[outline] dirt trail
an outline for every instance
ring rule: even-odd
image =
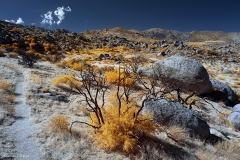
[[[17,81],[15,93],[16,97],[15,102],[15,115],[16,119],[14,123],[10,126],[6,126],[3,131],[5,136],[4,138],[5,144],[4,146],[6,149],[2,156],[5,159],[13,159],[20,160],[24,159],[31,160],[42,160],[39,148],[36,144],[36,140],[33,136],[34,131],[34,127],[29,119],[29,113],[24,103],[24,98],[23,94],[24,92],[23,87],[24,79],[23,74],[16,71],[17,73]]]

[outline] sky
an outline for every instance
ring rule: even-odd
[[[207,30],[211,31],[240,32],[240,0],[5,0],[0,2],[0,20],[13,22],[14,23],[25,25],[32,25],[45,28],[52,30],[57,29],[66,29],[75,32],[83,32],[87,30],[101,30],[107,28],[121,27],[126,29],[145,30],[152,28],[159,28],[184,32],[199,31],[203,31]]]

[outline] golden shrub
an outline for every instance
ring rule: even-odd
[[[13,92],[7,97],[7,100],[12,103],[14,102],[15,98],[15,96]]]
[[[14,105],[8,105],[8,107],[7,105],[5,109],[9,115],[14,115],[15,111],[15,109]]]
[[[8,56],[12,58],[17,58],[18,56],[19,55],[15,52],[10,52],[9,51]]]
[[[62,87],[66,86],[72,88],[70,89],[77,88],[81,88],[82,84],[76,77],[75,79],[75,75],[71,74],[69,75],[63,75],[56,77],[52,79],[51,84],[57,87]]]
[[[5,55],[3,54],[7,51],[5,49],[1,48],[0,49],[0,57],[3,56]]]
[[[105,72],[106,81],[109,83],[118,84],[120,84],[122,86],[128,86],[132,84],[134,80],[135,76],[134,78],[134,74],[131,74],[127,76],[122,72],[120,70],[120,74],[119,71],[115,70],[111,71],[109,71]]]
[[[30,76],[31,80],[32,80],[36,83],[40,83],[41,81],[41,77],[39,75],[35,74],[30,74]]]
[[[43,93],[49,93],[51,91],[49,89],[45,88],[40,91]]]
[[[176,99],[172,94],[168,93],[164,95],[164,97],[172,101],[176,101]]]
[[[3,79],[1,80],[0,81],[0,89],[5,90],[9,90],[10,86],[10,85],[9,81]]]
[[[121,109],[118,108],[116,96],[110,95],[110,99],[112,103],[105,108],[106,109],[101,109],[105,123],[100,126],[99,125],[97,116],[93,113],[90,113],[90,124],[101,128],[95,133],[93,139],[101,149],[102,148],[113,151],[118,150],[127,153],[131,153],[136,151],[136,144],[143,139],[144,135],[148,135],[154,132],[157,128],[155,124],[151,121],[151,117],[149,113],[145,115],[140,114],[139,116],[135,117],[138,110],[139,109],[134,101],[131,103],[126,103],[122,102]]]
[[[169,135],[173,138],[178,141],[185,141],[188,137],[189,139],[189,133],[186,129],[181,126],[179,126],[173,125],[169,127],[167,131]]]
[[[69,122],[67,121],[68,117],[66,116],[56,115],[58,116],[54,116],[50,119],[49,124],[48,122],[50,128],[55,132],[67,131],[68,130]]]
[[[64,64],[65,66],[71,69],[79,71],[82,70],[86,70],[88,65],[90,65],[90,62],[88,61],[84,61],[73,59],[71,59],[64,62]]]

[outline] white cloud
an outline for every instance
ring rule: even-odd
[[[15,23],[15,21],[13,20],[4,20],[7,22]]]
[[[18,21],[12,20],[6,20],[4,21],[9,22],[17,24],[23,24],[24,22],[20,16],[17,20]]]
[[[42,19],[43,18],[41,24],[48,24],[50,25],[55,24],[59,25],[63,20],[65,17],[65,12],[71,12],[71,8],[69,6],[65,8],[63,6],[61,7],[56,7],[58,8],[54,11],[54,15],[59,19],[56,21],[54,21],[54,19],[52,15],[52,11],[48,11],[45,15],[44,13],[44,16],[41,15]]]
[[[43,24],[47,24],[51,25],[56,22],[53,21],[52,12],[53,11],[48,11],[47,13],[42,16],[41,14],[42,19],[43,18],[41,22],[39,23]]]
[[[17,21],[16,20],[16,24],[23,24],[25,22],[22,20],[23,19],[19,17]]]

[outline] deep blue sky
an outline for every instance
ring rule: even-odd
[[[5,0],[0,2],[0,20],[17,20],[20,16],[24,22],[24,25],[30,25],[34,22],[36,26],[43,27],[50,29],[58,29],[56,28],[67,29],[76,32],[82,32],[86,30],[120,27],[127,29],[146,30],[152,28],[160,28],[185,32],[189,32],[194,30],[199,31],[208,30],[213,31],[236,32],[240,32],[240,0]],[[51,25],[41,25],[40,23],[42,20],[41,16],[49,11],[54,11],[58,7],[62,7],[62,6],[71,8],[72,12],[65,12],[65,18],[59,25],[55,24]]]

